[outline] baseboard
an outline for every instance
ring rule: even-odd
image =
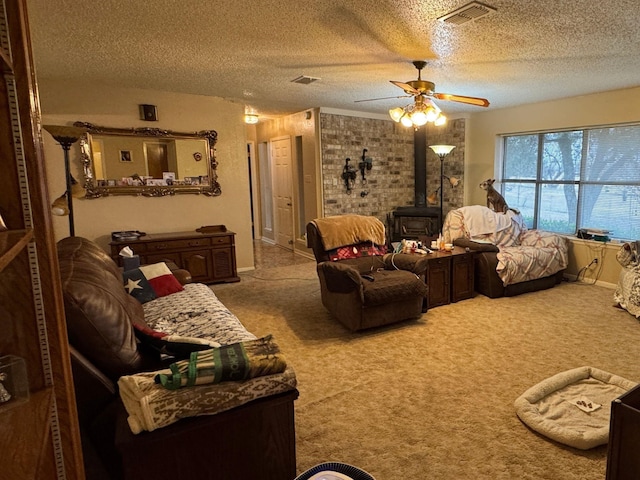
[[[592,279],[584,279],[577,283],[589,285],[595,285],[611,289],[616,289],[616,284],[611,283],[598,280],[594,283]],[[578,275],[570,274],[566,274],[565,272],[564,278],[571,282],[575,282]]]

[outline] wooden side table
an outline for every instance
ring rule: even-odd
[[[429,288],[428,299],[428,309],[473,297],[474,290],[474,252],[468,252],[463,248],[455,246],[453,251],[449,252],[435,251],[434,253],[425,255],[428,261],[425,280]]]

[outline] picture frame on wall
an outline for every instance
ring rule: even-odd
[[[131,151],[127,150],[121,150],[119,151],[120,157],[120,162],[132,162],[132,158]]]

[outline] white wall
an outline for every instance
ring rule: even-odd
[[[75,234],[96,241],[106,249],[110,240],[110,232],[120,230],[139,230],[151,233],[191,231],[203,225],[222,224],[235,233],[237,263],[239,271],[254,268],[250,213],[249,181],[246,150],[247,136],[243,121],[244,107],[220,98],[136,89],[122,89],[97,85],[61,83],[41,79],[38,84],[44,124],[71,125],[75,120],[111,127],[151,127],[183,132],[191,132],[214,129],[219,133],[216,148],[218,164],[218,179],[222,189],[222,196],[208,197],[201,195],[178,195],[170,197],[152,198],[129,196],[114,196],[96,199],[74,200]],[[46,167],[50,194],[54,199],[65,191],[63,150],[47,132],[43,131]],[[157,104],[159,122],[147,122],[139,119],[138,104]],[[82,179],[79,148],[76,143],[71,150],[71,169],[75,179]],[[68,235],[68,217],[54,217],[54,232],[57,240]]]
[[[503,134],[617,124],[640,121],[640,87],[626,89],[568,98],[511,108],[492,110],[471,115],[468,130],[467,160],[465,164],[465,205],[486,204],[485,192],[478,187],[480,182],[490,177],[494,179],[496,154],[499,143],[499,135]],[[597,242],[572,241],[568,273],[575,273],[600,254],[603,268],[598,277],[596,269],[592,269],[588,278],[597,279],[605,283],[616,284],[620,269],[615,259],[615,253],[619,246],[614,244],[604,248]]]

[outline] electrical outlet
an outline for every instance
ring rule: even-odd
[[[598,259],[596,258],[594,258],[592,262],[594,264],[598,264]]]

